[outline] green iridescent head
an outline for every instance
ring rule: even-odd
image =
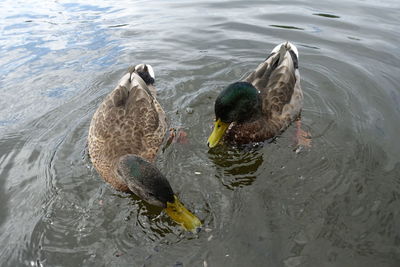
[[[216,146],[220,141],[229,127],[229,125],[233,122],[239,123],[250,122],[260,117],[262,113],[262,102],[258,90],[251,84],[247,82],[237,82],[228,86],[228,87],[221,91],[215,102],[215,112],[216,120],[213,131],[208,139],[207,145],[211,148]]]
[[[247,122],[259,117],[261,114],[261,101],[258,90],[251,84],[247,82],[237,82],[230,85],[221,91],[215,102],[215,114],[217,121],[219,118],[222,122],[227,123],[235,122],[240,123]]]

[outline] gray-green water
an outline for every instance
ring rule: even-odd
[[[399,137],[400,97],[399,2],[395,0],[337,1],[137,1],[117,3],[113,1],[0,1],[0,266],[400,266],[400,146]],[[85,154],[85,145],[90,119],[100,101],[112,89],[129,65],[143,62],[152,64],[155,70],[159,97],[173,127],[183,127],[188,134],[189,144],[174,144],[160,154],[158,164],[184,203],[199,216],[208,230],[196,236],[185,233],[159,209],[147,205],[135,197],[115,191],[100,179]],[[223,147],[209,152],[206,143],[213,118],[213,101],[224,86],[239,79],[255,68],[275,45],[286,40],[293,42],[300,51],[300,69],[305,100],[302,116],[304,126],[313,136],[312,148],[293,152],[293,126],[273,142],[261,148],[246,151]]]

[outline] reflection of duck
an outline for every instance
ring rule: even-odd
[[[220,93],[215,102],[215,112],[216,120],[213,131],[208,140],[209,147],[213,147],[217,145],[221,139],[230,142],[238,144],[244,144],[252,142],[259,142],[274,137],[279,134],[287,128],[291,122],[298,118],[303,104],[303,94],[300,85],[300,75],[298,69],[298,53],[297,49],[293,44],[286,42],[275,47],[265,61],[258,66],[256,70],[247,76],[244,80],[231,84]]]
[[[164,111],[155,97],[154,72],[150,65],[141,64],[130,68],[128,73],[123,76],[118,85],[104,100],[99,106],[92,119],[89,131],[88,142],[89,151],[92,163],[101,176],[116,189],[125,192],[131,191],[151,204],[165,208],[168,215],[186,228],[191,230],[200,226],[200,222],[195,216],[185,209],[174,194],[172,188],[163,174],[152,164],[163,141],[167,128],[166,117]]]
[[[250,186],[257,178],[257,171],[264,161],[262,150],[256,148],[246,149],[237,149],[233,147],[229,147],[226,149],[214,150],[210,150],[208,154],[209,158],[214,164],[216,168],[216,176],[226,188],[231,190],[238,187]]]

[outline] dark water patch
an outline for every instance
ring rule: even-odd
[[[321,48],[314,46],[312,46],[303,44],[300,46],[304,46],[302,47],[313,49],[318,50]]]
[[[351,40],[360,41],[361,41],[361,39],[354,37],[348,36],[347,38]]]
[[[117,24],[119,25],[115,25],[107,26],[110,28],[119,28],[124,27],[130,25],[128,24]]]
[[[306,30],[303,28],[293,26],[283,25],[268,25],[275,28],[289,29],[292,30]]]
[[[336,15],[325,13],[313,13],[313,15],[318,16],[329,18],[333,19],[337,19],[341,17]]]

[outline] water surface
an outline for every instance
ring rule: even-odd
[[[400,160],[399,156],[400,66],[398,1],[255,1],[133,1],[129,4],[112,1],[7,1],[0,2],[0,221],[0,263],[4,266],[400,266]],[[85,152],[86,138],[91,117],[104,96],[111,91],[129,65],[143,62],[152,64],[155,70],[159,99],[169,117],[171,126],[185,129],[189,138],[189,144],[174,144],[160,154],[157,164],[187,207],[198,215],[208,230],[196,235],[186,233],[161,211],[128,194],[117,192],[99,178]],[[293,126],[275,140],[262,146],[243,150],[225,146],[209,152],[206,145],[213,118],[213,101],[224,86],[243,77],[256,67],[275,45],[288,39],[299,48],[300,69],[305,100],[302,116],[303,127],[313,135],[312,147],[294,151]]]

